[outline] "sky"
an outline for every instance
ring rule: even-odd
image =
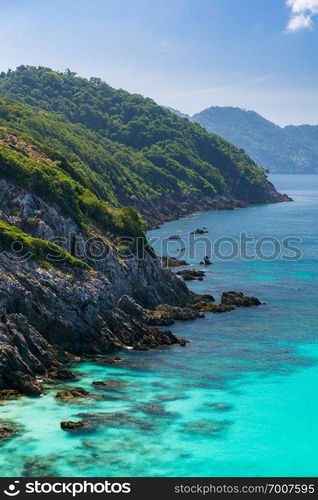
[[[279,125],[309,123],[318,125],[318,0],[0,0],[0,71],[12,69],[22,64],[39,65],[62,71],[68,67],[83,77],[98,76],[117,89],[121,88],[150,97],[160,104],[178,109],[186,113],[193,114],[211,106],[235,106],[254,110]]]

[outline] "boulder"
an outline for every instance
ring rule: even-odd
[[[246,296],[241,292],[231,291],[229,292],[223,292],[221,300],[221,304],[226,305],[230,305],[234,306],[243,307],[257,306],[262,305],[261,301],[257,298],[252,296]]]
[[[182,277],[184,281],[197,280],[202,281],[204,276],[205,276],[205,272],[204,271],[196,270],[183,270],[176,272],[176,274]]]
[[[17,432],[16,430],[9,427],[0,427],[0,440],[5,439],[7,439],[13,436]]]
[[[87,430],[91,428],[91,426],[86,422],[80,421],[76,422],[70,421],[64,421],[60,423],[60,426],[63,431],[71,432],[74,431],[83,430]]]
[[[218,304],[214,304],[206,302],[203,301],[203,302],[195,304],[196,305],[192,307],[194,307],[201,312],[222,313],[233,311],[235,308],[235,306],[230,305]]]
[[[163,405],[159,403],[155,403],[153,404],[149,404],[145,406],[142,407],[141,410],[143,413],[160,417],[174,417],[176,413],[169,412],[165,409]]]
[[[138,431],[149,431],[153,430],[154,426],[153,422],[147,419],[143,419],[137,418],[127,412],[123,411],[124,412],[107,413],[103,413],[99,412],[97,413],[91,412],[78,414],[77,417],[83,420],[93,426],[99,426],[111,428],[117,428],[121,429],[132,428],[136,429]]]
[[[77,376],[74,372],[68,369],[60,369],[56,370],[51,370],[48,375],[50,379],[58,380],[63,381],[74,380]]]
[[[206,228],[197,228],[197,229],[191,232],[190,234],[198,234],[200,235],[205,234],[209,232]]]
[[[193,320],[197,318],[202,316],[199,311],[195,311],[189,307],[184,307],[184,308],[162,304],[153,311],[148,309],[143,320],[147,325],[166,326],[173,324],[176,320],[180,320],[184,321]]]
[[[122,295],[124,296],[121,296],[117,303],[117,308],[129,315],[135,318],[142,319],[144,313],[144,309],[131,297],[127,295]]]

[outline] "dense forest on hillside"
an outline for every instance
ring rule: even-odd
[[[268,169],[273,173],[318,173],[318,126],[305,125],[280,127],[269,121],[253,111],[247,111],[239,108],[227,107],[211,107],[193,116],[192,120],[199,123],[207,130],[221,135],[239,147],[243,148],[260,165]]]
[[[138,234],[144,232],[144,225],[138,214],[131,208],[120,208],[124,205],[130,205],[142,210],[145,203],[156,201],[168,196],[176,203],[192,195],[197,197],[223,195],[249,202],[263,202],[272,201],[273,189],[267,182],[264,170],[258,167],[252,159],[242,151],[216,135],[208,133],[199,125],[177,116],[168,110],[141,96],[114,89],[97,78],[86,79],[78,77],[69,70],[59,73],[43,67],[20,66],[17,70],[0,74],[0,175],[19,183],[27,189],[34,191],[45,199],[59,204],[63,210],[81,224],[91,222],[119,234]]]

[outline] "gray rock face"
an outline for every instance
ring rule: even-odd
[[[60,270],[44,267],[33,259],[22,259],[12,252],[0,250],[0,390],[13,389],[29,395],[37,395],[42,392],[36,377],[43,378],[50,371],[57,369],[80,354],[101,354],[120,348],[146,349],[160,345],[171,345],[179,341],[168,331],[161,331],[144,323],[141,319],[118,307],[117,302],[123,295],[127,295],[142,308],[155,308],[161,303],[183,306],[193,301],[191,294],[184,283],[170,271],[163,269],[158,261],[147,254],[141,260],[134,257],[127,259],[113,249],[105,259],[95,262],[84,252],[85,242],[91,235],[84,234],[73,220],[64,217],[57,207],[50,206],[38,197],[4,180],[0,180],[0,218],[7,223],[14,224],[33,236],[45,239],[59,238],[58,244],[89,263],[93,270],[87,271],[64,267]],[[94,235],[95,239],[105,242],[103,235]]]

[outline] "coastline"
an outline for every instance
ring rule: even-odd
[[[315,310],[307,301],[318,301],[309,295],[314,282],[294,274],[298,266],[260,263],[232,262],[225,266],[216,261],[203,282],[191,282],[191,289],[204,294],[213,289],[219,296],[219,291],[233,287],[257,295],[268,304],[259,308],[241,309],[221,317],[210,314],[201,322],[176,322],[171,328],[174,335],[191,341],[184,350],[179,347],[159,348],[147,352],[123,350],[109,355],[82,357],[82,362],[69,366],[76,378],[48,383],[42,398],[22,398],[2,405],[7,425],[16,422],[17,432],[3,447],[3,474],[8,475],[14,469],[23,475],[70,476],[75,472],[84,476],[155,476],[159,474],[175,476],[249,476],[251,465],[256,476],[274,474],[289,477],[297,470],[304,476],[315,472],[315,464],[307,446],[309,434],[316,444],[316,433],[312,436],[316,407],[315,401],[310,395],[317,376],[317,365],[312,358],[317,352],[313,327],[316,321]],[[300,220],[313,214],[311,199],[304,212],[301,192],[294,204],[266,205],[233,213],[201,214],[163,226],[157,234],[162,237],[210,224],[216,238],[225,233],[234,238],[240,227],[248,223],[248,233],[259,235],[270,227],[274,235],[290,235],[301,209]],[[62,401],[55,397],[57,392],[68,391],[79,386],[91,395]],[[76,431],[62,431],[60,422],[82,422],[86,426]],[[119,381],[116,392],[107,391],[105,387],[91,382]],[[300,290],[295,301],[291,302],[288,290]],[[262,448],[262,457],[253,455],[250,450]],[[265,224],[255,227],[255,217],[261,217]],[[286,425],[297,433],[296,441],[286,429]],[[282,459],[288,445],[290,452],[288,462]],[[304,418],[312,423],[309,427],[304,425]]]
[[[163,331],[157,327],[168,326],[178,319],[192,319],[203,316],[204,312],[226,312],[233,304],[215,304],[212,296],[195,296],[186,285],[185,281],[170,270],[163,268],[157,260],[146,254],[141,262],[136,256],[126,261],[116,249],[112,248],[108,257],[103,261],[95,261],[92,270],[82,271],[64,263],[61,269],[32,260],[20,260],[10,251],[2,254],[0,271],[1,303],[0,342],[2,349],[0,360],[0,390],[11,398],[12,390],[31,395],[39,395],[43,392],[37,378],[50,378],[50,374],[83,355],[94,355],[124,349],[142,350],[173,344],[185,345],[185,340],[176,338],[169,330]],[[50,206],[37,196],[3,180],[2,183],[10,196],[2,202],[2,219],[26,230],[37,238],[66,237],[65,249],[73,246],[78,234],[81,242],[92,235],[84,235],[81,229],[70,219],[65,217],[57,207]],[[195,209],[231,210],[248,204],[231,198],[216,197],[207,199],[193,199],[185,205],[180,204],[174,213],[168,203],[160,203],[169,211],[169,220],[176,220]],[[279,194],[269,182],[264,193],[266,203],[290,201],[289,196]],[[156,227],[167,219],[165,213],[153,210],[157,214],[153,222]],[[124,295],[131,301],[131,308],[122,305]],[[31,227],[29,222],[36,212],[37,216]],[[98,241],[104,242],[103,236],[94,235]],[[14,215],[9,215],[14,208]]]
[[[220,211],[221,210],[233,210],[237,208],[245,208],[251,205],[288,202],[293,201],[287,194],[283,194],[276,191],[272,183],[269,182],[269,188],[258,201],[246,201],[229,196],[223,195],[217,195],[213,197],[192,195],[178,199],[170,196],[161,197],[158,201],[154,200],[137,202],[133,206],[142,214],[148,225],[147,230],[155,229],[164,223],[174,221],[192,214],[196,212],[202,212],[210,210]]]

